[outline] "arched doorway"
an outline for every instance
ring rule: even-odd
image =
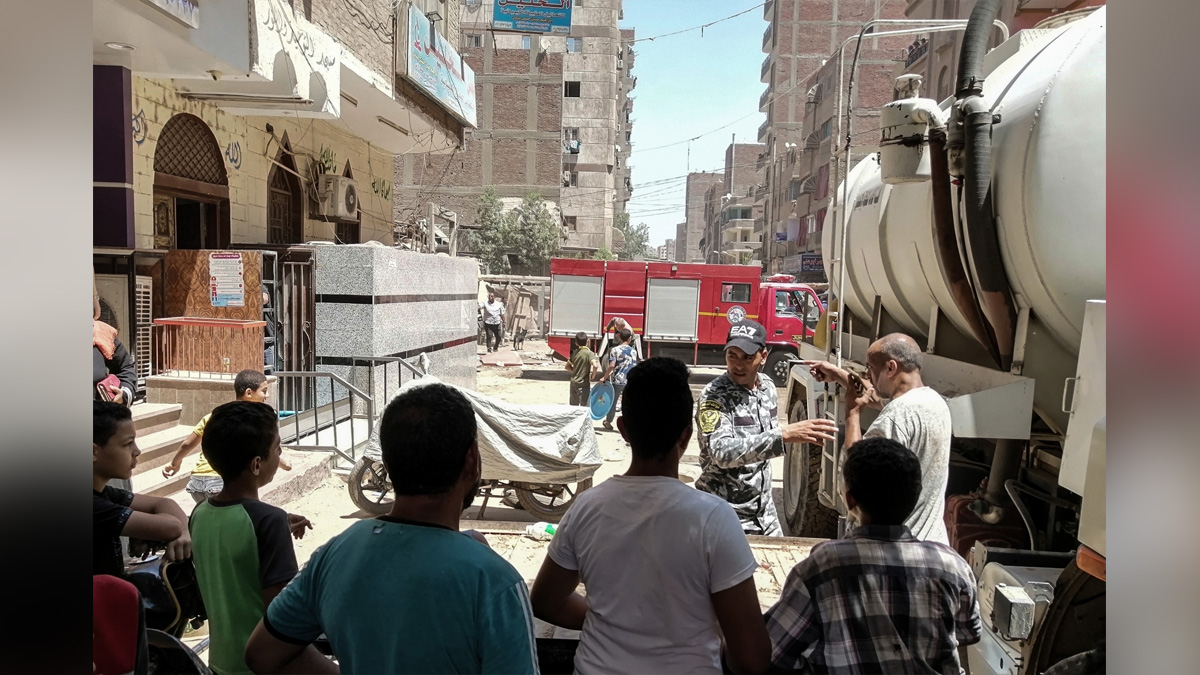
[[[280,149],[268,175],[268,199],[267,242],[271,244],[291,244],[303,242],[302,193],[296,166],[287,136],[286,131],[280,143]]]
[[[165,124],[159,136],[154,155],[154,248],[198,249],[227,247],[230,241],[228,177],[220,147],[208,126],[199,118],[189,114],[176,114]]]

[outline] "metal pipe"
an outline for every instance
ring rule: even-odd
[[[1006,499],[1006,492],[1003,484],[1010,479],[1015,478],[1019,470],[1025,442],[1011,439],[1001,439],[997,441],[987,485],[983,498],[988,503],[995,506],[1003,505]]]
[[[1027,530],[1029,538],[1029,546],[1030,550],[1037,550],[1037,541],[1036,530],[1034,527],[1031,514],[1017,495],[1014,488],[1015,480],[1011,479],[1004,482],[1004,488],[1018,512]]]

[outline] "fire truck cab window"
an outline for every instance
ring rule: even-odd
[[[776,291],[775,298],[776,311],[777,315],[797,315],[798,301],[794,291]]]
[[[721,289],[721,302],[728,302],[745,303],[750,301],[751,289],[751,284],[731,283],[723,283]]]

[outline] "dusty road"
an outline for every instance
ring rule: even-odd
[[[567,396],[567,374],[560,363],[549,363],[543,343],[529,342],[523,353],[524,367],[479,367],[477,389],[483,394],[511,402],[526,404],[565,403]],[[522,510],[509,507],[495,498],[489,500],[485,512],[486,520],[478,519],[482,498],[477,498],[473,506],[464,513],[462,528],[482,531],[496,550],[513,564],[531,584],[544,558],[545,543],[532,540],[521,533],[525,525],[537,519]],[[289,511],[305,515],[314,523],[314,529],[296,544],[297,556],[302,565],[314,550],[354,522],[367,516],[352,504],[344,481],[332,476],[320,487],[286,506]],[[796,561],[805,557],[815,540],[793,539],[780,540],[754,537],[751,544],[761,565],[756,577],[760,599],[765,608],[776,600],[788,572]],[[617,432],[609,432],[597,425],[597,434],[604,463],[594,475],[595,484],[628,469],[630,449]],[[681,466],[681,480],[689,484],[699,475],[698,452],[694,438]],[[721,372],[716,369],[694,369],[693,388],[697,395],[705,383]],[[781,503],[783,459],[772,460],[776,502]],[[547,626],[539,625],[539,630],[551,630]]]

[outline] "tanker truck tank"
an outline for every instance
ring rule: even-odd
[[[985,56],[983,98],[991,112],[991,202],[1002,266],[1018,315],[1018,336],[1000,336],[1009,351],[1002,360],[955,298],[950,283],[954,276],[938,252],[933,220],[933,199],[927,161],[913,161],[898,173],[890,169],[885,184],[879,153],[869,156],[850,169],[845,185],[850,212],[846,236],[843,304],[862,326],[881,320],[884,327],[928,339],[934,322],[945,322],[955,330],[937,330],[936,354],[1006,370],[1010,365],[1037,382],[1033,407],[1052,429],[1062,434],[1068,417],[1061,410],[1062,383],[1073,374],[1087,301],[1105,298],[1106,13],[1103,7],[1082,18],[1055,28],[1019,32]],[[838,186],[823,229],[822,255],[834,294],[839,288],[843,186]],[[973,259],[970,222],[965,226],[963,186],[951,185],[961,265],[972,274],[989,261]],[[954,98],[938,103],[926,100],[919,108],[931,118],[938,109],[948,119]]]

